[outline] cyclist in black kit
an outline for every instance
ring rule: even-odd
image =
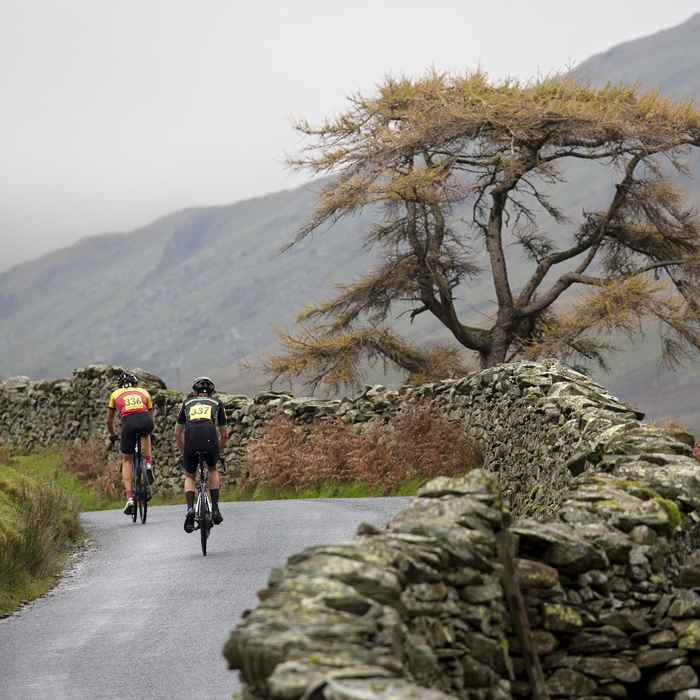
[[[207,377],[198,377],[191,386],[195,397],[186,400],[183,404],[177,419],[175,430],[175,438],[179,448],[183,455],[183,463],[186,474],[185,483],[185,493],[187,501],[187,512],[184,528],[190,534],[194,528],[195,474],[197,466],[196,451],[207,451],[206,460],[209,472],[208,485],[212,503],[212,521],[217,525],[224,521],[218,506],[220,481],[217,466],[220,454],[228,438],[227,422],[224,405],[221,400],[212,396],[215,389],[214,383]]]

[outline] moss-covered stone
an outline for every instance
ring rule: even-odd
[[[559,604],[545,604],[543,607],[543,626],[547,630],[570,633],[577,633],[583,626],[583,620],[580,612],[575,608],[567,605]]]

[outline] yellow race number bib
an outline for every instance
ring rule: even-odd
[[[194,420],[207,419],[211,420],[211,412],[212,408],[211,405],[198,403],[193,406],[189,408],[189,418],[191,421]]]
[[[124,405],[126,411],[132,411],[138,409],[142,410],[144,407],[142,396],[138,394],[134,394],[124,397]]]

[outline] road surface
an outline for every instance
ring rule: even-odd
[[[118,511],[91,512],[84,516],[90,535],[89,546],[63,581],[49,594],[0,622],[0,700],[193,700],[228,700],[240,687],[237,672],[228,671],[221,650],[244,610],[257,607],[256,591],[266,587],[271,567],[284,565],[288,556],[314,544],[335,543],[350,538],[362,520],[380,526],[411,500],[406,498],[368,498],[222,503],[223,524],[212,529],[207,556],[202,556],[198,531],[189,535],[183,529],[185,506],[151,507],[145,526]]]

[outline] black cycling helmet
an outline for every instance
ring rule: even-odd
[[[207,377],[199,377],[193,382],[192,387],[193,391],[209,393],[210,394],[214,392],[215,386],[212,380]]]
[[[118,387],[122,388],[125,386],[138,386],[138,379],[133,373],[127,372],[123,372],[118,379]]]

